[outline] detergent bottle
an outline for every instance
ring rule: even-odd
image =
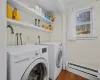
[[[12,10],[9,3],[7,1],[7,18],[13,19],[12,18]]]
[[[19,21],[20,20],[20,16],[18,11],[17,8],[14,8],[13,13],[13,19]]]

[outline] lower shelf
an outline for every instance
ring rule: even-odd
[[[22,27],[31,28],[36,29],[42,31],[51,33],[52,31],[39,27],[35,26],[32,24],[27,23],[23,22],[10,19],[7,18],[7,23],[10,24]]]

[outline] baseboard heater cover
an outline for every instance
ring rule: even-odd
[[[72,63],[68,63],[68,68],[72,69],[85,74],[98,78],[98,70],[93,69],[82,66]],[[100,80],[100,79],[99,78],[99,80]]]

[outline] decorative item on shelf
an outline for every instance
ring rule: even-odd
[[[12,10],[9,3],[7,1],[7,18],[13,19],[12,18]]]
[[[18,11],[17,8],[14,8],[13,13],[13,19],[19,21],[20,20],[20,16]]]
[[[52,14],[50,17],[50,19],[53,23],[55,19],[55,18]]]
[[[42,28],[47,29],[48,26],[44,24],[43,23]]]
[[[49,25],[49,30],[53,30],[53,26]]]
[[[51,25],[49,25],[48,28],[48,30],[51,30]]]
[[[38,5],[35,5],[35,12],[39,13],[39,9],[40,10]]]
[[[42,8],[37,5],[35,5],[35,10],[34,8],[35,12],[36,12],[40,14],[41,16],[42,14]]]
[[[39,14],[42,15],[42,9],[43,8],[39,7]]]
[[[49,30],[49,26],[47,26],[46,29]]]
[[[49,20],[50,20],[50,17],[48,13],[45,13],[45,17]]]
[[[49,30],[53,30],[53,26],[50,25],[48,26],[44,24],[43,26],[42,24],[42,28]]]
[[[42,12],[42,16],[46,17],[45,16],[45,13]]]

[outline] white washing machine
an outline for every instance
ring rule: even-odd
[[[8,50],[7,55],[8,53],[8,67],[7,71],[8,69],[7,76],[8,74],[7,79],[8,80],[47,80],[49,79],[48,74],[49,76],[48,68],[49,70],[48,57],[48,48],[47,46],[29,45],[25,45],[23,46],[9,47]]]
[[[62,54],[63,56],[62,49],[62,44],[58,42],[53,42],[55,43],[51,42],[45,42],[47,43],[42,43],[42,45],[44,45],[48,46],[49,58],[49,78],[52,80],[56,80],[56,79],[61,71],[62,69]]]

